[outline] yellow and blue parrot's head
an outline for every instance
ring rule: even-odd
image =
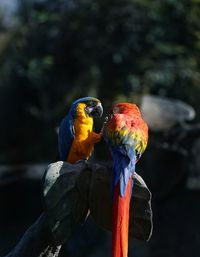
[[[73,103],[70,110],[72,117],[81,116],[94,118],[95,117],[101,117],[103,113],[103,108],[101,103],[99,99],[92,97],[85,97],[77,99],[74,103],[73,101]]]

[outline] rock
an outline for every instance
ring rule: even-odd
[[[142,97],[141,104],[141,111],[144,119],[147,123],[149,127],[152,131],[167,131],[172,128],[172,127],[178,123],[184,123],[182,122],[193,120],[195,116],[195,111],[192,106],[191,106],[187,104],[182,101],[175,99],[171,99],[158,96],[148,95],[146,95]]]

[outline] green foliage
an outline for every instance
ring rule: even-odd
[[[18,25],[13,28],[7,29],[2,26],[2,32],[0,32],[0,89],[1,107],[0,115],[3,120],[0,129],[3,139],[0,144],[0,160],[4,161],[41,160],[52,158],[56,155],[56,135],[54,128],[66,111],[66,107],[71,103],[72,99],[89,94],[95,95],[102,99],[107,107],[113,99],[125,99],[147,93],[159,94],[182,99],[194,106],[200,115],[199,101],[200,89],[200,1],[196,0],[187,1],[183,0],[123,0],[25,0],[21,0],[18,15]]]

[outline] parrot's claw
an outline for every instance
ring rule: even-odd
[[[76,160],[76,164],[82,162],[86,163],[87,164],[88,163],[88,159],[81,159],[77,161]]]

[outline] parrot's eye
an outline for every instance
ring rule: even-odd
[[[113,110],[113,114],[116,114],[120,112],[120,108],[118,107],[114,107]]]
[[[92,101],[89,101],[87,104],[88,107],[95,107],[96,105],[96,103]]]

